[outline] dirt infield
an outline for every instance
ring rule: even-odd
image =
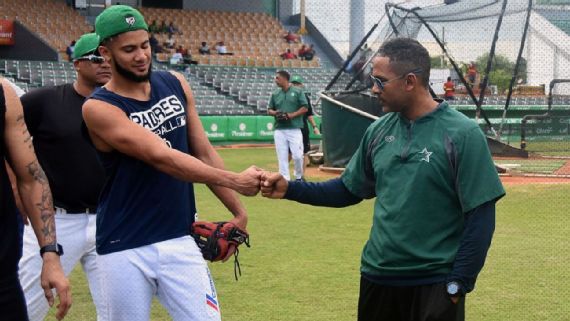
[[[556,175],[570,175],[570,160],[566,162],[565,165],[560,168],[556,171],[555,172]]]
[[[570,184],[570,178],[560,177],[531,176],[501,176],[501,181],[506,185],[513,185],[534,184]]]

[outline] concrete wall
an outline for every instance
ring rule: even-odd
[[[39,60],[50,61],[58,61],[58,52],[52,48],[18,22],[16,20],[14,24],[15,45],[11,46],[0,46],[0,57],[3,59]]]
[[[295,14],[299,13],[295,5],[295,0],[279,0],[278,15],[278,19],[283,22],[288,20]]]
[[[548,90],[548,85],[552,79],[570,79],[570,37],[552,24],[543,17],[538,14],[533,14],[531,17],[530,31],[527,44],[526,53],[528,64],[528,83],[532,85],[538,85],[545,84],[545,90]],[[555,93],[569,95],[570,91],[567,85],[562,85],[555,89]]]

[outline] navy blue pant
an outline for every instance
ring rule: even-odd
[[[447,293],[445,284],[441,283],[418,286],[385,286],[374,283],[365,278],[361,277],[359,304],[358,305],[358,321],[464,321],[465,298],[461,297],[456,305],[453,303]]]

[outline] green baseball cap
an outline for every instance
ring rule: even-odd
[[[292,77],[290,81],[292,83],[296,83],[303,84],[303,82],[304,82],[302,77],[297,75],[296,75]]]
[[[98,35],[94,33],[88,33],[83,35],[82,35],[76,43],[74,47],[72,58],[76,59],[85,55],[92,53],[97,50],[100,42],[100,39]]]
[[[113,5],[104,10],[102,13],[97,16],[95,23],[95,28],[97,35],[99,35],[101,41],[113,36],[126,32],[140,30],[142,29],[148,31],[148,27],[142,15],[138,10],[126,5]]]

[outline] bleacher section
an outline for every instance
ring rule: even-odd
[[[277,88],[274,82],[275,68],[255,68],[228,66],[211,66],[191,65],[183,72],[192,86],[199,113],[204,115],[235,114],[239,115],[260,114],[265,114],[268,101],[271,94]],[[71,82],[75,79],[76,74],[72,63],[66,62],[34,61],[20,60],[0,60],[0,74],[12,80],[25,90],[37,87],[61,84]],[[301,75],[305,80],[306,90],[311,93],[312,102],[316,103],[318,99],[317,93],[323,90],[335,73],[336,69],[314,68],[289,68],[288,71],[293,75]],[[545,112],[547,103],[545,96],[513,96],[511,99],[509,117],[512,112],[521,111],[525,114]],[[466,114],[474,112],[475,107],[471,99],[466,96],[459,96],[450,103]],[[484,98],[484,110],[502,110],[506,100],[506,96],[491,96]],[[553,111],[560,107],[566,109],[570,104],[570,96],[554,96],[553,101]],[[332,90],[340,90],[350,80],[347,75],[343,75]],[[163,64],[154,64],[155,70],[168,70],[170,66]],[[316,112],[320,114],[320,105],[315,105]]]
[[[0,2],[0,14],[4,19],[17,20],[28,29],[37,34],[46,42],[60,53],[60,57],[65,58],[65,48],[74,40],[78,39],[81,35],[90,31],[93,29],[84,17],[61,1],[49,0],[4,0]]]
[[[220,66],[201,66],[192,65],[183,72],[192,87],[198,110],[201,115],[243,115],[266,114],[267,103],[272,92],[277,88],[274,82],[275,69]],[[76,74],[72,63],[66,62],[34,61],[20,60],[0,60],[0,74],[10,79],[26,91],[37,87],[55,85],[71,82],[75,79]],[[323,89],[337,70],[332,69],[312,68],[299,68],[297,69],[288,69],[292,74],[302,76],[306,82],[306,88],[310,93],[316,111],[320,114],[320,105],[315,105],[317,98],[317,93]],[[338,89],[350,79],[344,75],[333,89]],[[168,70],[170,66],[158,63],[153,65],[155,70]]]
[[[243,105],[248,106],[253,109],[255,114],[265,114],[271,93],[277,89],[274,80],[276,70],[269,68],[255,68],[212,66],[198,66],[189,66],[188,71],[190,79],[196,78],[201,84],[213,89],[218,93]],[[311,99],[316,112],[320,114],[320,104],[317,104],[318,98],[317,93],[323,90],[337,71],[333,69],[295,68],[288,69],[292,75],[298,75],[304,78],[305,82],[305,88],[310,94]],[[333,89],[340,90],[350,79],[347,75],[342,76]]]
[[[287,44],[283,38],[286,31],[276,19],[265,13],[208,11],[197,11],[151,8],[140,8],[149,26],[154,20],[160,26],[163,20],[168,24],[173,21],[175,27],[183,34],[173,34],[177,45],[182,45],[185,49],[190,49],[193,58],[201,64],[288,68],[296,68],[319,67],[318,57],[310,61],[298,60],[282,60],[279,55],[290,48],[295,54],[302,44]],[[215,54],[214,45],[220,41],[224,42],[229,51],[235,54],[231,56],[223,56]],[[212,51],[212,55],[199,55],[198,50],[202,41],[207,42]],[[154,35],[162,45],[168,38],[167,33],[158,33]]]
[[[30,88],[45,86],[56,85],[72,82],[76,77],[76,73],[71,63],[67,62],[37,61],[17,60],[0,60],[0,72],[3,76],[11,79],[26,91]]]

